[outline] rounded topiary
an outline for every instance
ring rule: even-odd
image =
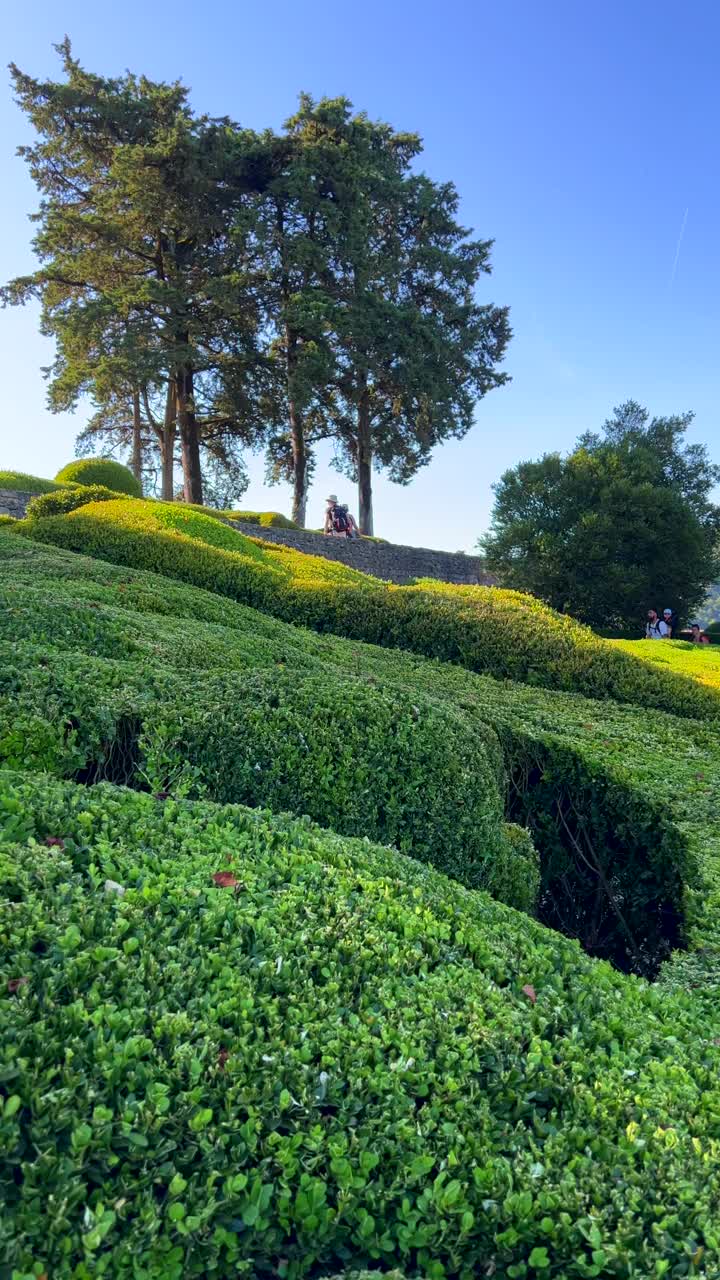
[[[87,486],[94,485],[103,486],[114,491],[136,497],[142,497],[142,487],[129,468],[111,459],[103,458],[87,458],[74,461],[68,464],[57,473],[56,481],[63,483],[75,483]]]
[[[61,488],[54,492],[37,496],[30,501],[27,510],[27,516],[38,518],[65,514],[91,502],[122,500],[123,495],[119,492],[102,485],[80,485],[70,488]]]

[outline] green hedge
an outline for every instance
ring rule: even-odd
[[[11,516],[6,514],[0,514],[0,525],[7,526],[13,526],[16,522],[16,517]]]
[[[142,486],[129,468],[111,459],[98,457],[73,460],[58,472],[55,478],[62,486],[72,482],[88,486],[98,485],[137,498],[142,498]]]
[[[261,526],[291,530],[297,530],[301,528],[295,522],[280,513],[274,512],[254,512],[229,510],[223,513],[225,517],[242,523],[256,524]]]
[[[575,1279],[719,1274],[720,1098],[716,1028],[697,1012],[691,993],[674,997],[612,971],[540,925],[392,851],[319,831],[306,824],[198,802],[158,801],[126,790],[4,778],[1,795],[0,915],[5,996],[0,999],[0,1260],[14,1274],[182,1280],[194,1276],[315,1276],[348,1268],[401,1267],[407,1276],[471,1280],[493,1266],[496,1276]]]
[[[53,492],[34,497],[28,505],[27,514],[31,519],[65,514],[91,502],[118,500],[121,496],[118,492],[98,484],[88,485],[78,485],[68,488],[59,488]]]
[[[34,730],[20,726],[15,701],[10,760],[30,766],[70,773],[94,760],[109,760],[106,777],[123,757],[123,731],[116,749],[117,725],[125,713],[175,725],[181,707],[183,722],[190,719],[195,691],[212,730],[228,781],[234,779],[233,753],[242,759],[245,745],[234,729],[225,745],[212,725],[218,705],[218,724],[230,724],[235,693],[232,672],[245,678],[250,670],[286,674],[292,687],[305,688],[310,677],[334,681],[339,674],[383,693],[398,689],[402,706],[437,706],[463,722],[466,743],[475,737],[488,751],[487,725],[501,736],[505,769],[489,755],[500,788],[510,776],[509,811],[531,827],[542,856],[541,911],[544,919],[582,938],[584,945],[626,967],[652,973],[686,932],[708,971],[720,967],[716,938],[720,933],[720,849],[713,778],[720,765],[716,726],[662,715],[473,675],[458,667],[297,629],[219,596],[174,582],[5,535],[0,578],[0,633],[8,644],[8,673],[26,641],[38,650],[24,662],[22,679],[56,683],[66,667],[57,650],[71,655],[77,675],[68,674],[57,715],[45,694],[35,712]],[[191,739],[179,732],[173,767],[182,770]],[[192,764],[205,766],[208,758],[194,730]],[[519,881],[533,899],[536,879],[523,871]],[[74,734],[66,743],[65,719],[72,698]],[[111,713],[87,736],[111,698]],[[466,762],[475,755],[473,742],[463,748]],[[306,808],[300,789],[291,808]],[[29,743],[39,744],[32,760],[25,754]],[[222,791],[221,798],[238,798],[241,793]]]
[[[87,506],[64,517],[34,521],[20,529],[34,538],[137,568],[144,568],[218,592],[292,622],[389,647],[407,649],[499,677],[643,705],[693,717],[717,718],[720,711],[719,695],[676,673],[656,670],[598,638],[571,619],[554,613],[530,597],[493,588],[452,587],[429,581],[410,587],[393,587],[342,565],[286,548],[259,547],[232,529],[197,513],[161,504],[127,502]]]
[[[58,490],[64,486],[55,482],[17,471],[0,470],[0,489],[37,494],[49,493]]]
[[[469,886],[484,886],[508,902],[533,910],[538,884],[537,858],[528,837],[504,831],[499,743],[487,726],[470,727],[449,708],[435,706],[424,697],[330,673],[305,674],[273,666],[264,671],[195,672],[189,682],[184,654],[175,657],[175,644],[183,645],[183,637],[166,636],[164,661],[154,662],[159,628],[145,653],[110,630],[90,612],[89,625],[64,638],[65,652],[51,642],[63,627],[56,621],[45,635],[43,606],[37,617],[3,629],[10,638],[0,642],[0,761],[8,766],[94,781],[103,778],[148,790],[263,806],[307,815],[341,833],[369,836],[434,864]],[[33,634],[39,645],[20,638],[23,631]]]

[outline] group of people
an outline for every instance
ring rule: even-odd
[[[324,533],[329,536],[349,538],[358,538],[360,535],[358,526],[354,518],[348,509],[347,505],[340,504],[336,494],[331,494],[326,500],[326,507],[324,525]]]
[[[651,608],[648,612],[645,633],[645,639],[658,640],[680,638],[679,622],[676,615],[671,608],[665,608],[661,617],[655,608]],[[690,642],[697,644],[710,644],[710,640],[697,621],[691,624],[691,631]]]

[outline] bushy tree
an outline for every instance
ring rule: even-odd
[[[157,83],[129,74],[114,80],[89,73],[73,58],[68,41],[59,47],[65,79],[41,82],[11,67],[17,99],[39,139],[21,150],[41,195],[34,246],[41,265],[32,275],[14,280],[3,292],[5,302],[21,303],[34,296],[41,301],[43,330],[56,338],[56,359],[51,371],[50,406],[56,410],[74,407],[79,395],[89,392],[100,406],[111,405],[121,396],[150,386],[171,398],[167,435],[160,442],[166,473],[171,473],[175,430],[180,440],[186,499],[202,502],[201,441],[204,432],[222,426],[241,432],[248,424],[247,407],[261,366],[256,344],[259,319],[246,249],[231,230],[235,209],[245,196],[244,156],[254,140],[224,118],[194,117],[183,85]]]
[[[372,534],[372,471],[383,468],[397,483],[407,483],[443,440],[464,435],[472,425],[477,399],[508,379],[498,368],[510,335],[507,308],[478,304],[474,292],[481,274],[489,272],[490,241],[473,241],[457,220],[458,196],[452,183],[437,184],[410,168],[421,149],[420,138],[354,112],[348,98],[313,100],[305,94],[281,137],[265,137],[272,176],[260,199],[256,230],[266,247],[273,357],[282,364],[283,409],[274,417],[283,425],[269,434],[269,476],[294,481],[293,518],[304,524],[306,494],[316,441],[329,437],[334,441],[336,465],[358,484],[360,529]]]
[[[720,478],[720,469],[710,462],[705,446],[682,443],[693,414],[653,418],[633,400],[617,408],[601,433],[585,433],[569,455],[550,454],[535,462],[524,462],[504,474],[495,488],[495,503],[490,531],[480,543],[488,564],[504,585],[533,593],[554,607],[597,628],[623,634],[636,634],[648,607],[673,607],[684,619],[703,599],[707,586],[719,573],[720,510],[711,500],[712,489]]]

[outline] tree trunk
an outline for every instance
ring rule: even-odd
[[[366,386],[363,385],[358,403],[356,464],[358,481],[359,515],[359,527],[361,534],[373,535],[372,486],[372,449],[369,394]]]
[[[162,500],[170,502],[174,501],[174,485],[173,481],[175,437],[176,433],[176,397],[174,379],[168,381],[164,422],[162,426],[160,441],[162,472]]]
[[[132,445],[132,457],[131,468],[142,489],[142,463],[143,459],[142,452],[142,442],[141,429],[142,425],[140,405],[140,392],[138,387],[133,387],[133,422]]]
[[[302,416],[298,403],[295,388],[296,340],[290,331],[286,326],[286,370],[288,394],[288,404],[293,468],[293,485],[292,518],[301,528],[305,528],[306,520],[307,487],[308,479],[308,461]]]
[[[176,392],[177,414],[179,424],[184,485],[184,500],[189,503],[202,505],[203,499],[198,430],[195,414],[193,390],[193,373],[190,365],[184,365],[176,373]]]

